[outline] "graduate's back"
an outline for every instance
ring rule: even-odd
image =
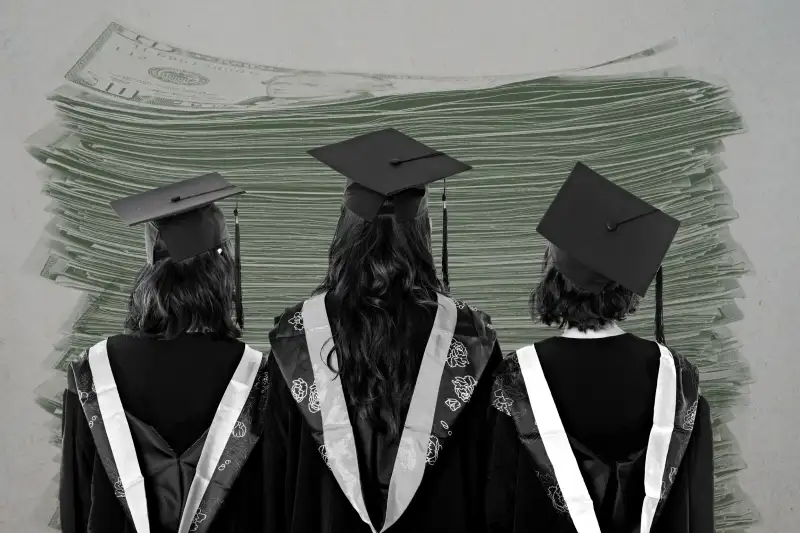
[[[713,531],[713,460],[711,420],[708,404],[698,391],[696,369],[677,353],[664,353],[658,344],[626,332],[612,320],[602,325],[586,323],[592,312],[560,309],[559,317],[570,317],[561,335],[549,338],[510,355],[496,372],[493,397],[498,414],[487,503],[492,532],[523,532],[535,527],[545,531],[569,533],[577,531],[564,492],[573,485],[559,478],[552,448],[548,449],[542,437],[541,409],[550,396],[567,439],[555,447],[568,446],[574,456],[601,532],[638,532],[646,496],[645,479],[660,377],[674,372],[671,430],[663,442],[670,451],[656,482],[663,500],[651,532]],[[548,289],[540,285],[534,293],[534,315],[543,316],[542,291]],[[562,291],[559,301],[563,304],[571,296]],[[625,301],[625,291],[617,286],[614,290]],[[664,355],[672,359],[672,366],[664,365]],[[623,318],[627,311],[622,308],[616,318]]]
[[[592,330],[595,335],[581,335],[581,331],[567,330],[566,334],[549,338],[535,344],[536,349],[542,368],[565,428],[570,436],[588,447],[601,457],[613,460],[621,460],[646,447],[652,424],[660,356],[658,344],[614,328]]]
[[[492,532],[546,531],[556,533],[664,533],[709,532],[714,530],[713,445],[709,405],[700,394],[698,369],[664,344],[661,317],[661,261],[677,229],[678,222],[578,163],[537,229],[550,241],[544,258],[542,279],[531,294],[531,314],[536,321],[560,328],[562,334],[519,349],[504,360],[496,374],[493,395],[497,416],[487,509]],[[659,344],[627,333],[621,327],[636,308],[656,273],[656,334]]]
[[[423,205],[418,215],[399,222],[391,211],[367,221],[344,207],[332,245],[327,276],[312,298],[290,308],[278,319],[270,337],[273,356],[269,365],[285,379],[271,403],[283,429],[275,433],[267,467],[274,484],[269,489],[267,514],[281,518],[277,528],[285,532],[360,531],[485,531],[483,503],[490,434],[487,421],[491,390],[491,375],[502,357],[488,316],[477,309],[446,295],[437,275],[430,247],[430,220]]]
[[[127,413],[152,426],[174,451],[181,453],[190,447],[210,426],[220,401],[243,355],[245,345],[237,339],[210,333],[184,333],[169,339],[159,339],[133,334],[123,334],[111,337],[107,341],[108,357],[121,400]]]
[[[64,533],[92,531],[171,533],[189,531],[238,533],[262,531],[265,525],[259,506],[263,500],[262,433],[266,415],[268,380],[265,357],[240,341],[241,327],[234,321],[237,259],[234,246],[228,239],[221,210],[212,204],[201,206],[202,212],[190,211],[177,223],[193,227],[193,239],[185,236],[177,243],[168,237],[176,222],[169,217],[146,227],[147,264],[142,267],[131,291],[124,334],[113,336],[92,346],[84,357],[70,366],[64,400],[64,439],[60,494],[61,525]]]

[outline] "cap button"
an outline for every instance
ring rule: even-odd
[[[607,230],[612,232],[616,230],[618,228],[618,224],[613,222],[607,222],[606,225]]]

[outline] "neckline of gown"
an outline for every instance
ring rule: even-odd
[[[626,333],[617,323],[613,322],[600,328],[585,330],[587,331],[581,331],[577,328],[571,327],[564,328],[561,335],[561,338],[585,340],[594,340],[614,338],[626,335]]]

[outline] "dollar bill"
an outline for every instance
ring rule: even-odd
[[[45,410],[55,416],[60,416],[63,403],[63,394],[66,387],[66,380],[64,374],[59,374],[52,377],[37,387],[34,391],[37,404]]]
[[[66,373],[70,364],[79,360],[80,360],[83,355],[83,350],[73,347],[66,348],[68,349],[54,351],[51,357],[48,361],[48,365],[57,371]]]
[[[110,97],[115,104],[153,107],[162,110],[249,110],[347,101],[371,97],[413,93],[487,88],[557,73],[526,74],[503,76],[466,77],[438,77],[382,75],[290,69],[218,57],[186,49],[143,34],[119,22],[110,22],[84,51],[63,77],[74,86],[59,88],[56,93],[68,99],[92,101],[92,94]],[[651,56],[668,47],[668,42],[596,66],[606,66]],[[83,92],[75,90],[74,85],[81,88]]]

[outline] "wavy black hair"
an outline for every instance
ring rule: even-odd
[[[184,333],[210,333],[216,338],[238,339],[242,333],[233,318],[235,286],[235,262],[232,244],[228,241],[219,247],[179,262],[174,262],[167,257],[152,264],[147,264],[140,270],[130,295],[125,323],[125,333],[133,335],[166,340],[173,339]],[[147,227],[152,232],[154,228]]]
[[[616,283],[611,282],[603,290],[596,294],[584,290],[565,277],[558,269],[554,263],[550,246],[547,246],[543,262],[543,278],[531,293],[529,303],[532,318],[550,326],[554,326],[576,328],[580,331],[595,330],[613,322],[623,321],[628,315],[635,313],[640,300],[638,296],[628,289]]]
[[[413,336],[418,333],[408,326],[421,308],[436,312],[438,293],[444,292],[431,251],[430,221],[425,207],[414,220],[398,221],[391,215],[381,214],[368,223],[343,206],[329,255],[329,268],[325,279],[315,292],[327,292],[326,299],[332,315],[333,342],[327,355],[328,366],[341,377],[348,404],[355,407],[358,416],[395,438],[400,434],[401,411],[410,401],[421,354],[412,353]],[[338,353],[337,368],[332,360]]]

